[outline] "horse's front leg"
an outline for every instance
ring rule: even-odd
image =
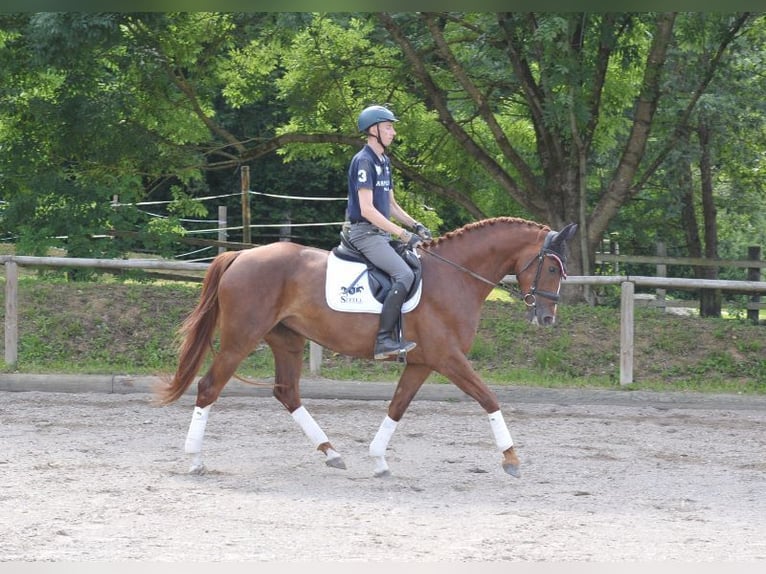
[[[502,466],[505,472],[515,477],[519,477],[520,473],[519,469],[520,463],[514,448],[514,444],[507,425],[499,408],[488,414],[491,429],[497,446],[503,455],[503,459]]]
[[[379,477],[386,477],[390,475],[389,468],[385,458],[385,454],[389,443],[401,418],[419,389],[430,373],[432,368],[422,365],[407,364],[400,378],[393,397],[389,405],[388,413],[381,424],[369,448],[369,453],[374,461],[374,476]]]
[[[503,455],[502,467],[507,474],[516,477],[520,477],[520,462],[515,451],[513,440],[500,408],[496,396],[475,372],[463,354],[454,353],[446,363],[440,366],[439,371],[446,376],[459,388],[478,402],[488,414],[490,426],[496,445]]]
[[[305,337],[280,324],[270,331],[265,339],[272,351],[275,361],[275,375],[274,396],[290,413],[292,417],[312,443],[314,447],[325,455],[325,462],[327,466],[340,469],[347,469],[340,454],[334,449],[327,436],[309,412],[301,403],[299,385],[303,359],[303,351],[305,344]]]

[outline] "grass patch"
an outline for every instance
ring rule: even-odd
[[[196,306],[200,284],[163,281],[120,281],[108,277],[98,282],[68,283],[55,274],[44,275],[24,273],[19,280],[19,360],[13,368],[3,364],[3,370],[31,373],[86,373],[147,375],[173,372],[176,367],[176,331],[185,317]],[[557,324],[549,328],[535,327],[525,320],[525,305],[497,289],[485,303],[476,337],[468,355],[476,370],[488,383],[578,388],[619,388],[620,326],[619,308],[560,305]],[[665,314],[650,308],[636,308],[634,340],[634,389],[765,393],[766,389],[766,325],[753,325],[741,319],[713,319]],[[403,367],[398,363],[353,359],[324,350],[321,376],[336,380],[397,381]],[[263,344],[240,367],[239,374],[258,379],[273,379],[273,357]],[[429,382],[447,383],[443,376],[432,374]],[[304,364],[308,372],[309,352],[307,344]]]

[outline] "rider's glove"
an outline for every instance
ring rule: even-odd
[[[412,250],[420,244],[423,240],[418,234],[405,231],[400,237],[400,240],[406,245],[407,249]]]
[[[414,228],[416,234],[420,236],[423,240],[428,241],[432,240],[432,235],[431,231],[420,222],[416,222]]]

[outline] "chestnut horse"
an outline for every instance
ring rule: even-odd
[[[209,350],[215,354],[211,366],[198,383],[196,402],[184,449],[192,458],[190,473],[204,473],[201,451],[209,410],[242,361],[264,340],[275,357],[274,397],[285,406],[330,467],[345,468],[345,464],[319,425],[302,405],[299,388],[306,339],[344,355],[372,359],[379,317],[372,313],[346,313],[333,310],[326,304],[324,287],[329,252],[289,242],[278,242],[241,251],[224,252],[216,257],[206,272],[199,303],[182,324],[178,369],[156,392],[159,404],[168,404],[180,398],[192,383]],[[519,461],[496,396],[473,369],[466,355],[477,332],[483,301],[505,275],[516,274],[521,297],[528,307],[531,322],[550,326],[555,320],[561,279],[565,277],[566,245],[576,232],[577,224],[570,224],[558,232],[540,224],[516,218],[502,217],[475,222],[420,245],[423,289],[418,305],[403,317],[403,337],[418,344],[409,352],[386,416],[369,447],[376,477],[390,474],[384,455],[397,425],[422,384],[433,370],[442,374],[485,409],[496,446],[502,454],[502,467],[511,476],[519,476]],[[218,351],[212,350],[216,330],[219,334]]]

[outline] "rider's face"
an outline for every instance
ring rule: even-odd
[[[380,139],[385,147],[389,146],[392,142],[396,134],[394,127],[393,122],[387,121],[379,123],[372,129],[377,130],[377,134]]]

